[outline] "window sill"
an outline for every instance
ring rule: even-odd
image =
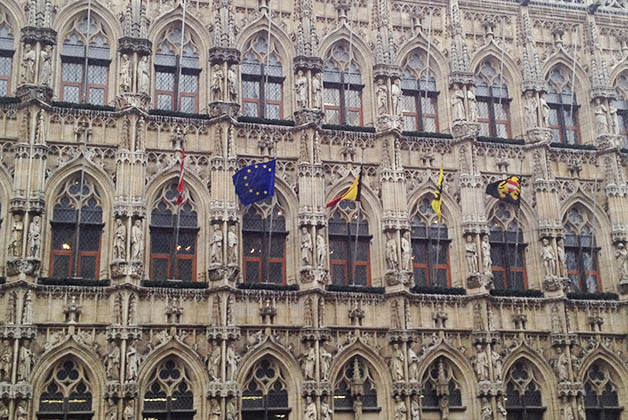
[[[288,285],[281,284],[267,283],[239,283],[236,287],[241,290],[262,290],[285,291],[298,291],[300,287],[296,284]]]
[[[111,106],[95,105],[87,103],[79,103],[56,101],[54,101],[50,104],[54,107],[76,109],[83,110],[106,111],[116,111],[116,108]]]
[[[189,113],[157,109],[150,109],[148,113],[151,115],[157,116],[176,117],[185,118],[200,119],[209,120],[209,115],[207,114]]]
[[[268,119],[255,117],[245,116],[238,117],[238,122],[243,123],[259,124],[268,125],[288,126],[292,127],[295,126],[295,122],[291,120],[277,119]]]
[[[332,292],[347,292],[360,293],[381,294],[385,294],[385,288],[381,287],[356,286],[348,285],[337,285],[331,284],[326,286],[326,290]]]
[[[358,132],[371,133],[375,133],[376,131],[374,127],[358,126],[346,125],[326,124],[322,124],[321,129],[334,130],[347,131]]]
[[[184,281],[175,280],[157,281],[145,280],[140,282],[141,287],[156,288],[162,288],[185,289],[207,289],[208,283],[204,282]]]
[[[544,298],[544,293],[542,290],[532,289],[493,289],[489,292],[491,296],[500,297],[512,297],[535,298]]]
[[[37,281],[38,285],[53,286],[73,286],[96,287],[106,287],[110,286],[111,280],[98,280],[78,278],[43,278],[39,277]]]
[[[404,131],[403,130],[402,135],[410,137],[434,138],[449,139],[453,139],[453,135],[446,133],[429,132],[413,131]]]
[[[571,292],[567,294],[567,298],[571,300],[598,300],[615,301],[619,300],[619,296],[615,293],[587,293]]]
[[[479,142],[494,143],[506,144],[523,145],[526,143],[523,139],[516,139],[497,137],[492,137],[478,136],[477,139]]]
[[[462,288],[447,288],[443,287],[423,286],[411,288],[411,292],[415,294],[426,294],[441,295],[464,296],[467,294],[466,289]]]
[[[570,149],[579,150],[589,150],[593,151],[597,150],[597,147],[593,145],[585,144],[569,144],[559,143],[553,142],[555,143],[550,143],[550,146],[554,148]]]

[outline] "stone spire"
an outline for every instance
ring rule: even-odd
[[[541,73],[541,68],[539,58],[535,46],[535,42],[533,36],[533,29],[527,6],[521,7],[521,34],[522,50],[523,90],[540,90],[544,82]]]
[[[388,0],[376,0],[375,17],[375,25],[377,29],[377,34],[375,56],[376,64],[392,65],[394,57],[393,56],[393,52],[395,51],[390,20]]]
[[[312,19],[312,5],[311,0],[304,0],[297,3],[296,15],[300,24],[297,31],[296,56],[312,57],[316,56],[318,50],[319,42],[318,37],[315,31]]]
[[[450,64],[452,73],[470,73],[470,57],[468,53],[467,46],[464,37],[463,21],[460,12],[458,0],[450,0],[450,21],[452,36]]]
[[[232,0],[221,0],[214,2],[215,18],[213,33],[213,47],[224,48],[235,48],[235,44],[236,36],[238,31],[236,26]]]
[[[142,0],[129,0],[126,9],[121,15],[120,19],[122,23],[123,33],[124,37],[139,38],[146,38],[148,33],[148,20],[146,17],[146,7],[142,4]]]
[[[594,13],[597,9],[594,7],[590,7],[586,23],[586,34],[588,39],[587,46],[588,51],[591,55],[591,76],[592,88],[591,97],[614,97],[614,92],[611,86],[608,66],[603,56],[599,36],[597,24]]]

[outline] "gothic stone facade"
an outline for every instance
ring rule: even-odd
[[[4,318],[0,330],[0,419],[279,419],[552,419],[623,419],[628,402],[628,257],[625,244],[628,239],[628,8],[622,0],[459,1],[427,0],[248,1],[240,0],[4,0],[0,1],[0,301]],[[249,207],[239,205],[230,178],[241,166],[277,157],[275,196]],[[520,174],[523,196],[518,208],[484,194],[487,183]],[[324,205],[350,185],[363,166],[362,204]],[[442,166],[444,173],[442,220],[439,224],[429,205]],[[185,192],[179,205],[176,184],[185,148]]]

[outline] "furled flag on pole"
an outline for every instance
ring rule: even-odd
[[[327,203],[326,207],[328,208],[333,206],[339,202],[344,200],[359,201],[361,197],[362,177],[362,165],[360,171],[357,177],[349,188],[341,195],[332,200],[331,202]]]
[[[488,184],[486,188],[486,193],[494,197],[516,205],[520,205],[520,196],[521,190],[519,177],[515,176],[510,176],[509,178]]]
[[[181,152],[180,173],[177,187],[178,195],[176,202],[177,205],[179,205],[183,202],[184,196],[185,187],[184,176],[184,170],[185,150],[183,149],[182,148]]]
[[[437,183],[437,188],[433,192],[433,199],[431,202],[431,206],[434,211],[438,217],[439,224],[441,223],[442,215],[441,211],[442,199],[442,192],[444,177],[443,169],[441,166],[439,177]]]
[[[235,191],[243,205],[248,205],[274,195],[276,159],[271,160],[271,161],[253,164],[246,166],[233,175],[233,183],[235,187]]]

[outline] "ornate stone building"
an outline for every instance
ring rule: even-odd
[[[608,420],[628,417],[628,250],[628,3],[623,0],[420,0],[107,0],[0,0],[0,274],[0,420],[68,419],[323,420],[515,419]],[[230,177],[242,166],[277,158],[275,196],[245,208],[237,201]],[[517,207],[485,195],[485,185],[512,175],[522,178],[521,205]],[[362,167],[362,201],[324,207],[354,181]],[[440,223],[429,205],[442,166],[444,172],[443,217]],[[177,182],[182,158],[185,162],[185,191],[178,204]]]

